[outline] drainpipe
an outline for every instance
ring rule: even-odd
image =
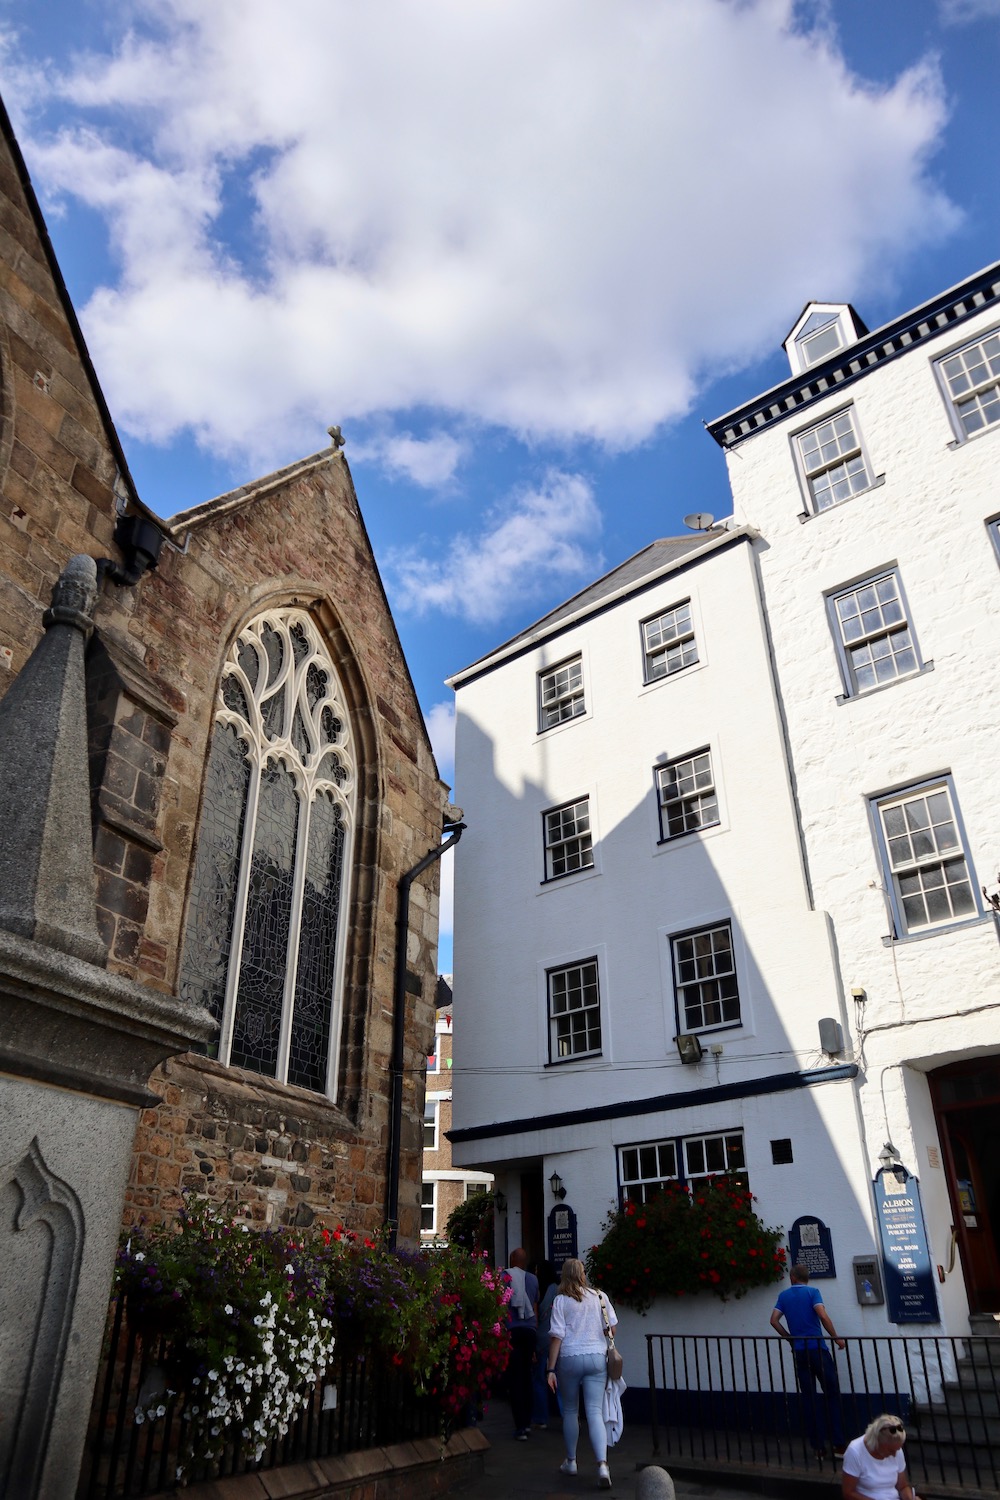
[[[403,1088],[406,991],[406,954],[409,925],[410,890],[412,882],[459,840],[466,827],[461,820],[461,809],[448,806],[442,832],[448,836],[400,878],[398,888],[393,1013],[393,1039],[391,1063],[390,1124],[385,1212],[385,1224],[388,1230],[390,1248],[394,1248],[397,1240]]]

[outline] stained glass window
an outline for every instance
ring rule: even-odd
[[[217,706],[182,963],[181,992],[190,1001],[207,1006],[220,1022],[219,1041],[212,1053],[226,1063],[318,1091],[335,1092],[346,919],[345,883],[349,880],[356,797],[356,764],[345,702],[336,671],[309,615],[291,609],[266,613],[246,627],[227,655]]]
[[[239,872],[241,843],[251,771],[248,758],[249,744],[232,724],[217,721],[209,763],[199,846],[194,876],[180,995],[191,1003],[204,1005],[220,1023],[223,1015]],[[217,1055],[217,1044],[212,1044],[212,1055]]]

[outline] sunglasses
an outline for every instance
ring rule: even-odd
[[[879,1431],[897,1434],[901,1434],[905,1433],[905,1426],[901,1424],[886,1424]]]

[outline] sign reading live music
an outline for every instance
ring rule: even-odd
[[[888,1319],[894,1323],[939,1322],[937,1299],[917,1179],[902,1169],[882,1168],[874,1180],[875,1205],[880,1232]]]

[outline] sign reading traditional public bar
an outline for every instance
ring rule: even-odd
[[[791,1226],[788,1237],[789,1245],[790,1265],[804,1264],[808,1267],[811,1280],[836,1278],[836,1274],[831,1231],[817,1216],[802,1216]]]
[[[939,1313],[917,1179],[900,1168],[887,1167],[880,1170],[874,1181],[875,1204],[881,1240],[888,1319],[894,1323],[939,1322]]]
[[[550,1209],[548,1221],[549,1258],[557,1273],[561,1270],[564,1260],[578,1257],[577,1238],[577,1215],[569,1206],[560,1204]]]

